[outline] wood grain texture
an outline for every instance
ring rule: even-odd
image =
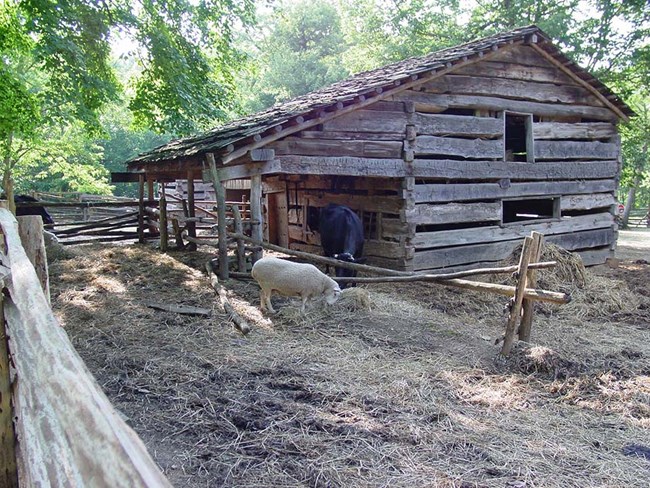
[[[18,467],[21,486],[82,486],[139,487],[171,487],[147,452],[142,442],[120,417],[92,377],[53,314],[41,289],[37,276],[20,243],[16,219],[7,211],[0,208],[0,225],[7,241],[7,252],[1,260],[13,270],[7,284],[12,298],[4,302],[8,330],[11,337],[11,350],[18,378],[14,399],[17,421],[17,434],[19,438]]]

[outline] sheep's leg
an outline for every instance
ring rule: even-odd
[[[309,297],[307,296],[302,296],[301,313],[305,314],[305,309],[306,303]]]
[[[272,306],[271,299],[272,290],[262,289],[260,295],[260,307],[262,310],[266,310],[271,313],[276,313]]]
[[[272,292],[272,290],[269,290],[266,296],[267,310],[271,313],[276,313],[276,312],[273,308],[271,300]]]

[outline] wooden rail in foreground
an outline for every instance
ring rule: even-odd
[[[0,457],[4,463],[0,470],[5,476],[0,481],[16,480],[20,486],[29,487],[105,486],[110,487],[172,487],[151,458],[139,437],[120,417],[87,369],[54,316],[43,292],[36,273],[21,244],[17,221],[7,209],[0,209],[0,225],[5,242],[0,248],[0,262],[8,271],[3,280],[4,302],[4,317],[8,347],[12,360],[13,427],[18,441],[15,445],[16,476],[10,476],[12,456],[5,449]],[[0,435],[5,441],[14,437],[5,430]],[[7,364],[1,364],[0,370],[6,374],[9,368]]]

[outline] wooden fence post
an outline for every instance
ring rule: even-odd
[[[144,233],[144,224],[145,212],[144,197],[145,175],[140,173],[139,178],[139,197],[138,230],[138,241],[141,245],[145,242]]]
[[[225,199],[225,189],[218,170],[217,171],[215,156],[211,153],[207,153],[206,156],[209,166],[213,185],[215,189],[217,201],[218,221],[219,267],[219,278],[226,281],[229,277],[228,261],[227,234],[227,229]]]
[[[188,170],[187,175],[187,191],[188,195],[187,199],[188,213],[188,217],[191,219],[196,216],[195,205],[195,196],[194,175],[192,170]],[[193,220],[189,220],[186,225],[188,236],[192,238],[196,238],[196,224]],[[197,247],[196,243],[191,242],[187,245],[189,250],[196,250]]]
[[[518,338],[522,341],[529,341],[531,332],[534,307],[534,301],[524,298],[523,303],[523,313],[520,325],[518,331]],[[531,235],[533,242],[531,254],[531,263],[539,262],[541,256],[544,236],[538,232],[532,232]],[[535,269],[529,269],[527,275],[527,287],[532,288],[536,287]]]
[[[237,239],[237,254],[238,270],[241,272],[247,272],[245,250],[245,245],[243,239]],[[234,230],[236,234],[243,234],[243,227],[241,213],[237,204],[233,204],[232,209],[234,220]]]
[[[160,235],[160,250],[165,253],[168,249],[168,231],[167,208],[167,204],[165,192],[165,184],[163,181],[161,184],[161,189],[159,201],[160,221],[159,233]]]
[[[262,202],[262,184],[261,175],[251,175],[251,190],[250,211],[252,235],[252,238],[258,242],[263,242],[263,225]],[[263,254],[262,249],[254,249],[252,259],[253,264],[257,261],[262,258]]]
[[[49,277],[44,239],[43,234],[43,223],[40,215],[28,215],[26,216],[17,217],[20,240],[29,260],[34,267],[40,282],[47,301],[50,303]]]
[[[526,288],[528,265],[531,258],[533,241],[533,237],[526,237],[522,249],[518,271],[518,279],[512,305],[507,323],[503,346],[502,345],[501,355],[506,356],[510,354],[514,341],[517,323],[520,318],[521,309]]]

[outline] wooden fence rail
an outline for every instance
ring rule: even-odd
[[[42,291],[37,275],[24,250],[19,237],[17,221],[9,211],[0,208],[0,225],[5,246],[0,246],[0,262],[9,272],[4,276],[3,287],[5,294],[3,306],[8,347],[12,360],[12,390],[15,422],[17,474],[18,484],[26,487],[37,486],[60,487],[68,486],[145,487],[172,487],[151,458],[142,442],[135,433],[120,417],[87,369],[54,316]],[[4,451],[1,460],[12,461]],[[0,370],[7,373],[9,365],[3,364]],[[9,465],[0,467],[0,472],[6,473]],[[1,432],[0,437],[7,439],[8,432]]]

